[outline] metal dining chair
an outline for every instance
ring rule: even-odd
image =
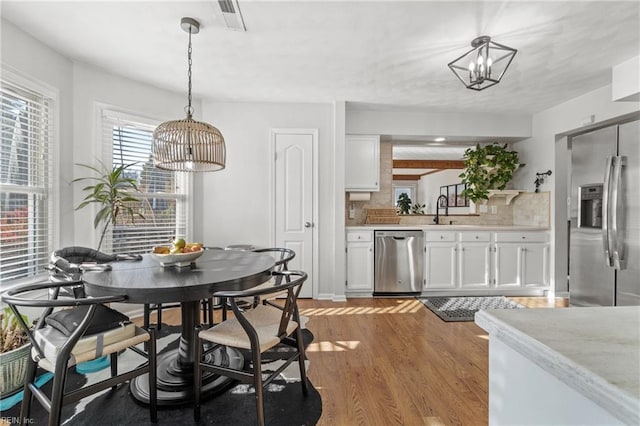
[[[294,361],[298,361],[300,371],[302,391],[305,396],[309,393],[304,362],[305,356],[297,302],[298,295],[307,277],[306,273],[298,271],[273,272],[275,279],[270,286],[239,291],[216,291],[213,296],[226,298],[230,303],[235,316],[205,330],[199,325],[194,328],[198,341],[194,346],[194,420],[200,421],[202,378],[203,371],[226,376],[247,383],[253,383],[255,390],[257,421],[258,425],[265,425],[263,387],[268,385],[288,366]],[[252,367],[250,371],[241,370],[210,364],[208,354],[217,349],[219,344],[251,351]],[[262,353],[282,343],[297,349],[286,358],[281,366],[264,378],[262,372]],[[239,307],[237,301],[243,298],[264,297],[283,292],[287,292],[282,309],[266,304],[260,304],[252,309],[244,310]],[[207,350],[203,350],[205,342],[213,343]],[[295,338],[289,337],[295,333]]]
[[[271,255],[275,260],[274,272],[288,271],[288,264],[296,255],[293,249],[276,247],[270,248],[256,248],[250,245],[233,245],[226,249],[249,251]],[[281,293],[275,293],[266,298],[262,298],[257,296],[252,299],[248,299],[238,300],[238,306],[243,309],[255,308],[259,303],[269,304],[275,307],[281,307],[272,301],[284,295]],[[273,281],[276,280],[288,279],[288,276],[274,276],[268,281],[255,288],[265,288],[273,286]],[[227,312],[229,305],[223,301],[222,305],[222,320],[226,320],[227,316]]]
[[[20,419],[25,424],[29,423],[32,399],[33,395],[49,414],[48,425],[60,425],[63,405],[78,401],[88,396],[116,386],[148,372],[150,420],[157,422],[156,349],[155,328],[145,330],[137,327],[125,316],[103,305],[107,303],[125,301],[125,296],[86,297],[57,299],[62,286],[81,286],[83,281],[68,281],[56,282],[48,281],[41,283],[22,285],[2,293],[2,301],[8,304],[22,327],[28,335],[32,345],[31,355],[28,361]],[[65,390],[68,369],[79,363],[96,359],[108,355],[111,362],[111,377],[75,390]],[[148,360],[144,364],[122,373],[118,372],[118,352],[129,349]],[[36,372],[38,367],[54,373],[52,389],[49,396],[36,385]],[[33,331],[25,322],[18,307],[45,308]],[[44,290],[52,290],[52,296],[49,300],[37,298],[37,294]],[[142,343],[148,343],[147,353],[135,346]],[[54,311],[55,307],[68,309]]]

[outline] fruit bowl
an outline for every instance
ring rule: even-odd
[[[203,249],[193,252],[170,254],[161,254],[153,252],[151,254],[153,258],[157,261],[163,266],[189,266],[194,260],[198,258],[203,254]]]

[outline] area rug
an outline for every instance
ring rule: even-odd
[[[473,321],[475,313],[480,310],[493,309],[511,309],[524,308],[526,307],[510,300],[503,296],[497,296],[493,297],[424,297],[418,298],[423,304],[437,315],[444,321],[451,322]]]
[[[120,425],[151,425],[148,408],[136,402],[132,396],[127,383],[119,386],[115,391],[108,390],[62,408],[62,425],[90,425],[95,426]],[[320,395],[309,381],[309,396],[303,396],[299,379],[298,363],[294,362],[281,376],[266,387],[264,393],[265,417],[269,425],[315,425],[322,414],[322,401]],[[203,402],[201,414],[201,424],[238,425],[256,425],[255,400],[253,386],[245,384],[237,384],[224,393]],[[158,425],[171,425],[194,424],[192,405],[182,407],[158,407]],[[177,347],[180,327],[163,325],[158,334],[158,347],[163,348],[159,353]],[[109,368],[99,372],[83,375],[70,371],[67,381],[68,389],[74,389],[88,383],[97,381],[109,376]],[[272,363],[277,369],[279,355],[290,349],[283,345],[274,348],[266,354],[262,368],[267,370]],[[37,401],[33,401],[31,412],[31,424],[46,424],[47,414]],[[119,356],[119,367],[124,369],[127,362],[140,362],[141,358],[129,350]],[[11,419],[19,416],[20,404],[8,410],[2,412],[2,417]],[[313,339],[313,335],[308,329],[303,329],[303,338],[307,346]],[[53,381],[43,386],[49,396]]]

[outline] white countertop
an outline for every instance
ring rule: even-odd
[[[352,230],[381,230],[385,229],[404,230],[425,230],[430,231],[434,230],[439,231],[472,231],[476,230],[495,231],[546,231],[550,230],[547,228],[519,225],[435,225],[428,225],[422,224],[416,225],[394,224],[365,224],[367,225],[347,226],[345,227],[347,231]]]
[[[576,308],[499,310],[478,311],[475,317],[475,323],[488,332],[491,338],[496,337],[533,362],[585,396],[627,424],[640,424],[640,307],[583,307]]]

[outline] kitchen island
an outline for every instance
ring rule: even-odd
[[[583,425],[640,424],[640,307],[591,307],[587,308],[495,310],[479,311],[474,321],[489,333],[489,425],[510,424],[579,424]]]

